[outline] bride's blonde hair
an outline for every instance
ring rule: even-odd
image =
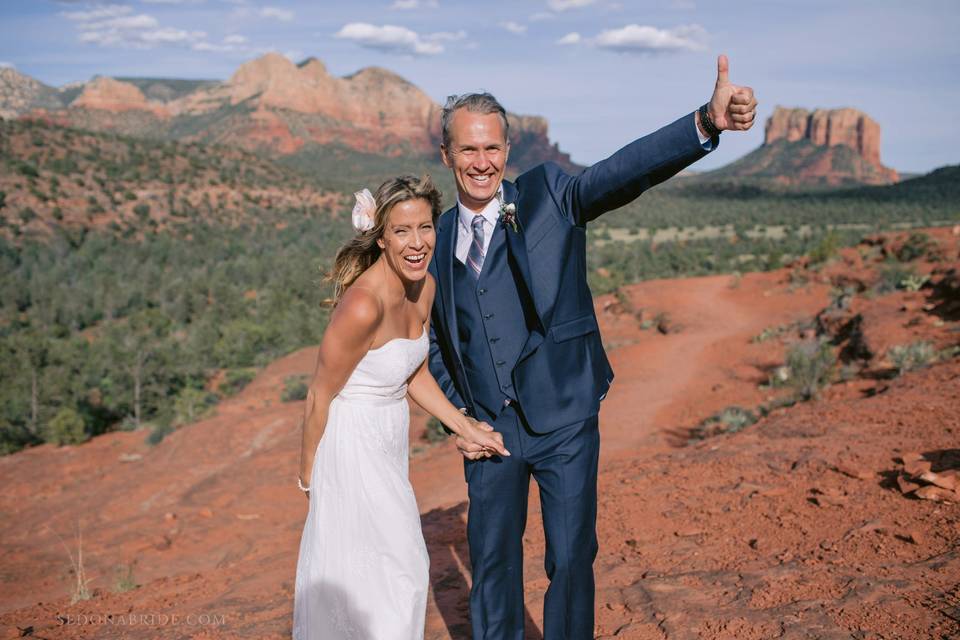
[[[349,286],[380,257],[381,250],[376,241],[382,237],[391,209],[398,203],[414,199],[422,199],[428,201],[434,223],[441,212],[441,193],[434,185],[430,176],[427,174],[420,178],[410,175],[399,176],[385,181],[377,190],[375,196],[376,209],[373,215],[373,226],[369,230],[360,232],[338,250],[328,280],[334,283],[333,299],[329,301],[332,306],[336,306]]]

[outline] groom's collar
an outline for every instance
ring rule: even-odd
[[[466,207],[461,201],[458,193],[457,202],[457,207],[459,220],[464,229],[468,231],[472,230],[472,222],[474,217],[478,214],[483,215],[486,221],[492,226],[495,224],[499,217],[500,201],[503,197],[503,182],[498,188],[499,200],[496,195],[487,203],[481,211],[474,211]]]

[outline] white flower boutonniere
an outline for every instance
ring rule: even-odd
[[[500,203],[499,212],[501,221],[504,225],[508,225],[512,228],[514,232],[519,232],[516,216],[517,207],[515,203],[504,203],[501,194],[498,192],[497,197]]]

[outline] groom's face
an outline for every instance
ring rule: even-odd
[[[459,109],[453,113],[450,125],[450,146],[440,145],[443,163],[453,171],[461,202],[472,210],[480,210],[494,197],[503,178],[509,150],[501,118],[497,113],[485,114],[472,112],[466,109]]]

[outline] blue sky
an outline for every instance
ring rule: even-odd
[[[724,133],[720,148],[695,166],[702,170],[724,165],[763,143],[763,122],[776,105],[816,108],[854,107],[864,110],[882,125],[881,160],[900,171],[921,172],[960,161],[960,3],[955,0],[902,2],[868,1],[751,1],[659,0],[487,0],[369,0],[297,2],[289,0],[116,0],[104,2],[33,0],[1,0],[0,5],[0,62],[54,86],[99,75],[226,79],[240,63],[267,51],[278,51],[297,61],[310,55],[321,59],[331,72],[341,76],[373,64],[391,69],[422,88],[438,103],[449,93],[480,89],[492,91],[512,112],[543,115],[549,120],[551,137],[579,163],[593,163],[635,138],[687,113],[709,98],[715,81],[717,53],[730,56],[730,81],[753,87],[760,103],[760,121],[750,133]]]

